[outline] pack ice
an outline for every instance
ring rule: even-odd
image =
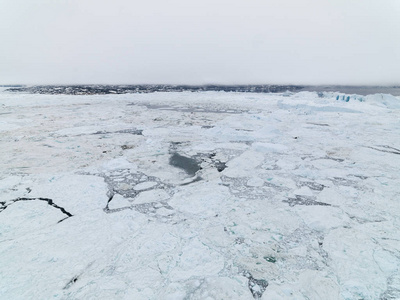
[[[400,135],[400,100],[390,95],[362,96],[312,92],[270,94],[199,92],[104,95],[49,95],[12,93],[0,91],[0,299],[374,299],[400,299]]]

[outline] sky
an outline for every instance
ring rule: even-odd
[[[371,85],[400,85],[400,0],[195,0],[112,0],[0,0],[0,84],[225,84],[312,84]]]

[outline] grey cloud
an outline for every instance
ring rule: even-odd
[[[400,2],[395,0],[377,1],[373,0],[335,1],[317,0],[211,1],[155,0],[143,2],[122,0],[111,1],[75,0],[52,1],[48,0],[0,0],[0,84],[15,83],[33,84],[38,83],[186,83],[191,84],[214,83],[288,83],[311,84],[395,84],[400,82],[400,29]]]

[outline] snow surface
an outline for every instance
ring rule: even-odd
[[[400,99],[389,95],[349,96],[336,93],[260,94],[212,92],[73,96],[61,95],[13,94],[2,91],[0,97],[0,299],[400,299],[400,109]],[[173,154],[183,163],[198,164],[200,169],[192,178],[179,163],[171,164]]]

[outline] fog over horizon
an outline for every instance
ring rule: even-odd
[[[260,84],[337,85],[400,85],[400,1],[350,0],[307,0],[303,1],[285,0],[215,1],[149,0],[144,3],[124,0],[106,1],[82,0],[38,1],[18,0],[0,0],[0,85],[12,84]]]

